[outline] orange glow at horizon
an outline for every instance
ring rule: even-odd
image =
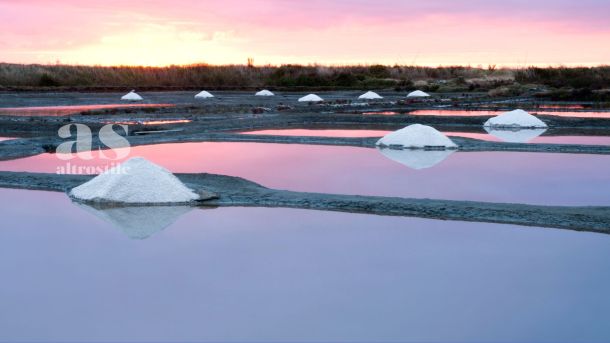
[[[223,6],[215,2],[189,0],[177,1],[181,6],[161,0],[151,0],[140,7],[115,0],[82,2],[74,0],[60,0],[53,7],[40,0],[17,1],[0,2],[0,62],[115,66],[122,65],[155,66],[206,64],[214,65],[245,64],[248,57],[253,57],[256,65],[309,64],[337,65],[372,64],[437,66],[442,65],[495,65],[502,67],[546,66],[550,65],[591,66],[610,63],[610,23],[595,17],[588,18],[597,11],[592,7],[578,17],[570,7],[553,9],[554,2],[548,2],[546,7],[539,5],[533,15],[527,7],[508,10],[491,4],[478,6],[440,0],[432,3],[443,5],[429,8],[410,1],[383,0],[379,1],[365,0],[350,4],[335,0],[283,4],[277,0],[240,2],[230,0]]]

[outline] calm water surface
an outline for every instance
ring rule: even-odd
[[[114,215],[115,223],[72,204],[63,193],[0,189],[0,199],[7,199],[0,208],[3,224],[0,229],[0,341],[301,341],[462,341],[559,342],[602,341],[610,340],[610,297],[606,296],[610,285],[610,236],[561,230],[487,224],[286,209],[248,208],[191,209],[170,218],[174,223],[144,239],[132,239],[118,223],[129,224],[129,217]]]
[[[411,115],[421,115],[444,116],[496,116],[505,112],[506,111],[467,110],[451,110],[435,109],[433,110],[417,110],[407,113]],[[533,114],[567,117],[596,118],[610,118],[610,111],[556,111],[534,110],[528,111]]]
[[[338,137],[381,137],[393,131],[391,130],[348,129],[269,129],[265,130],[260,130],[246,131],[241,133],[248,134],[273,135],[296,136]],[[610,145],[610,136],[536,136],[536,134],[544,134],[537,132],[528,140],[519,142],[528,143],[566,144],[603,145]],[[512,141],[509,139],[503,139],[487,133],[452,132],[442,132],[449,136],[453,136],[471,138],[488,141],[502,142],[503,141]],[[539,131],[537,130],[521,130],[524,131]]]
[[[269,187],[299,191],[388,196],[557,205],[610,205],[610,156],[599,155],[498,152],[434,152],[385,150],[381,152],[376,149],[347,147],[284,144],[205,142],[199,143],[166,144],[135,147],[131,149],[130,156],[142,156],[175,172],[208,172],[242,177]],[[52,154],[42,154],[33,157],[9,161],[0,161],[0,170],[16,171],[49,172],[53,173],[67,164]],[[107,166],[109,162],[100,158],[89,161],[77,159],[70,162],[74,166]],[[427,169],[415,169],[423,166]]]

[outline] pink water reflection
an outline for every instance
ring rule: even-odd
[[[391,130],[370,130],[348,129],[336,129],[332,130],[314,129],[278,129],[274,130],[260,130],[243,132],[241,133],[248,134],[272,135],[291,136],[306,136],[329,137],[381,137],[393,131]],[[532,139],[529,143],[562,144],[604,145],[610,145],[610,136],[543,136]],[[503,142],[500,138],[484,133],[456,132],[442,132],[449,137],[462,137],[494,142]]]
[[[243,177],[269,187],[299,191],[426,198],[563,205],[610,205],[610,156],[530,153],[488,152],[467,153],[457,152],[429,169],[415,170],[386,158],[375,149],[346,147],[281,144],[205,142],[200,143],[166,144],[132,148],[130,156],[142,156],[175,172],[208,172]],[[54,172],[66,163],[50,153],[19,160],[0,162],[0,170],[44,172]],[[71,163],[92,166],[103,166],[109,164],[107,160],[96,159],[85,163],[76,160]]]
[[[471,110],[417,110],[407,113],[411,115],[434,116],[496,116],[506,112],[504,111]],[[535,110],[529,111],[531,114],[546,115],[564,117],[591,118],[610,118],[610,112],[591,112],[569,111],[538,111]]]
[[[241,133],[248,134],[271,135],[294,136],[302,136],[325,137],[381,137],[392,131],[390,130],[370,130],[348,129],[277,129],[275,130],[260,130],[243,132]]]
[[[61,116],[75,114],[86,111],[103,109],[124,108],[137,108],[160,107],[170,107],[175,105],[169,104],[98,104],[94,105],[85,105],[63,106],[24,107],[4,108],[0,108],[0,115],[27,116]]]

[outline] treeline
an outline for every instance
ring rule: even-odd
[[[580,68],[530,68],[518,70],[506,69],[466,67],[462,66],[433,68],[429,67],[372,65],[368,66],[327,66],[311,65],[255,66],[230,65],[226,66],[194,65],[185,66],[147,67],[118,66],[114,67],[53,65],[28,65],[0,63],[0,88],[9,89],[72,88],[109,89],[126,88],[149,89],[192,89],[196,88],[217,89],[251,89],[263,87],[282,90],[319,89],[379,89],[383,88],[408,89],[417,88],[434,91],[462,91],[475,90],[484,91],[516,83],[523,84],[537,84],[557,88],[565,87],[599,89],[610,88],[610,67]]]

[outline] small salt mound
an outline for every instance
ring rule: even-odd
[[[358,97],[360,99],[365,99],[369,100],[376,99],[382,99],[383,97],[376,93],[372,91],[369,91],[363,94]]]
[[[99,204],[77,204],[79,207],[91,213],[119,229],[127,236],[132,239],[145,239],[173,224],[179,217],[191,211],[193,207],[187,206],[123,206],[113,207],[99,206]]]
[[[99,175],[87,182],[72,189],[68,194],[73,198],[84,201],[107,203],[142,204],[156,204],[187,203],[202,198],[183,184],[179,179],[166,169],[137,156]]]
[[[548,126],[542,121],[536,117],[521,109],[517,109],[517,110],[506,112],[498,116],[488,119],[484,124],[485,127],[505,127],[536,128],[547,128]]]
[[[196,97],[194,98],[199,98],[203,99],[208,98],[212,98],[215,96],[210,93],[206,91],[202,91],[194,96]]]
[[[121,100],[128,101],[142,101],[143,99],[141,96],[136,93],[135,94],[135,90],[133,90],[121,97]]]
[[[435,150],[431,151],[423,150],[400,150],[383,148],[378,150],[387,158],[416,170],[424,169],[432,167],[443,161],[449,156],[455,152],[455,150]]]
[[[275,94],[268,90],[265,89],[260,91],[256,93],[255,92],[255,96],[274,96]]]
[[[502,141],[516,143],[526,143],[539,136],[546,132],[546,129],[542,128],[536,129],[512,129],[508,128],[500,129],[496,129],[489,127],[485,127],[485,129],[489,134],[502,140]]]
[[[428,148],[457,148],[457,145],[446,136],[432,127],[419,124],[414,124],[388,134],[376,142],[377,146],[399,146],[403,148],[415,149]]]
[[[407,96],[408,98],[415,97],[427,97],[431,96],[429,94],[424,92],[420,90],[415,90],[417,91],[410,92]]]
[[[324,100],[322,98],[315,94],[309,94],[305,96],[298,99],[299,102],[320,102]]]

